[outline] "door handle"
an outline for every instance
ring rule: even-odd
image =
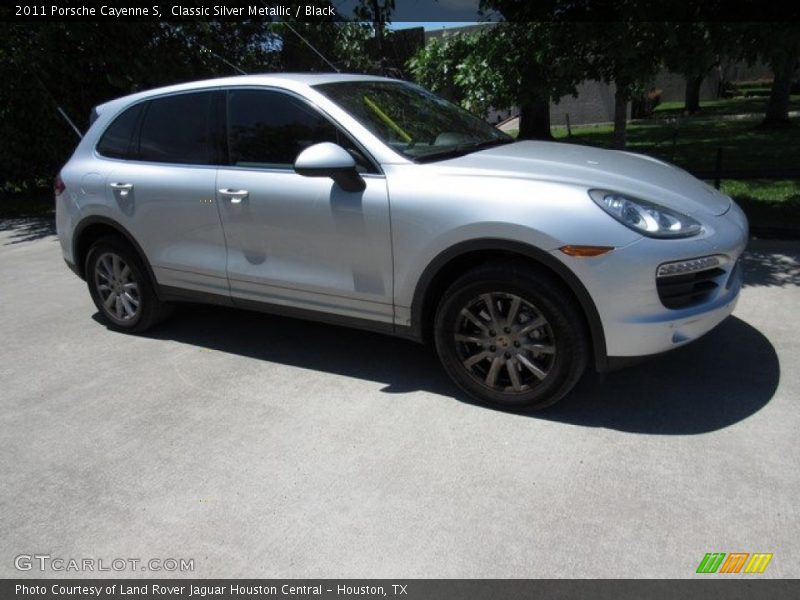
[[[115,191],[118,191],[122,197],[127,196],[129,192],[133,190],[134,185],[130,183],[125,183],[113,182],[108,185]]]
[[[236,190],[227,188],[223,188],[218,190],[221,195],[229,200],[231,204],[242,204],[248,197],[250,193],[246,190]]]

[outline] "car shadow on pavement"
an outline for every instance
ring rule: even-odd
[[[692,344],[635,366],[605,375],[587,377],[569,397],[547,410],[527,413],[519,416],[593,427],[601,427],[636,433],[657,434],[697,434],[718,430],[739,422],[760,410],[773,396],[780,378],[779,359],[770,341],[757,330],[738,318],[731,317],[703,338]],[[151,338],[166,339],[233,354],[350,377],[385,383],[382,392],[396,394],[422,390],[477,405],[455,387],[441,369],[432,349],[409,341],[373,333],[258,313],[208,306],[186,305],[180,307],[170,321],[146,336]]]
[[[550,420],[648,434],[698,434],[719,430],[739,422],[759,411],[772,399],[780,379],[780,365],[778,355],[769,340],[754,327],[735,317],[730,317],[713,331],[695,342],[632,367],[608,373],[598,381],[584,381],[569,398],[536,416]]]

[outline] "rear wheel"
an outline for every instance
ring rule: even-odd
[[[168,307],[158,299],[144,265],[135,250],[125,241],[115,236],[108,236],[100,239],[91,246],[86,259],[86,278],[91,296],[103,319],[111,329],[128,332],[143,332],[159,322],[166,316]]]
[[[586,368],[589,354],[588,338],[581,313],[572,298],[558,281],[546,274],[524,266],[492,264],[470,271],[453,283],[445,293],[438,307],[435,323],[436,348],[444,368],[459,387],[480,401],[515,410],[542,408],[557,402],[573,388]]]

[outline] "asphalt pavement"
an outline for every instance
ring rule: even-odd
[[[66,268],[49,220],[4,220],[0,230],[0,577],[94,576],[490,578],[513,577],[692,577],[705,552],[773,552],[763,577],[800,577],[800,434],[800,243],[753,240],[746,256],[746,284],[734,316],[699,341],[663,357],[589,383],[549,411],[517,416],[467,402],[443,374],[430,350],[411,342],[327,325],[213,307],[185,306],[151,335],[131,336],[108,331],[99,321],[85,285]],[[54,559],[192,560],[193,571],[142,571],[140,566],[107,572],[17,570],[15,557],[47,555]]]

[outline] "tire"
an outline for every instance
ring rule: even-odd
[[[111,329],[122,332],[135,333],[144,332],[163,320],[168,315],[170,307],[158,299],[151,280],[141,259],[133,247],[125,240],[117,236],[107,236],[99,239],[91,246],[87,254],[85,267],[86,279],[90,294],[105,324]]]
[[[510,263],[491,263],[467,272],[450,286],[441,299],[435,316],[434,331],[437,352],[446,372],[461,389],[474,399],[503,409],[519,411],[545,408],[562,399],[576,384],[586,369],[590,354],[588,333],[581,310],[564,285],[552,276],[525,265]]]

